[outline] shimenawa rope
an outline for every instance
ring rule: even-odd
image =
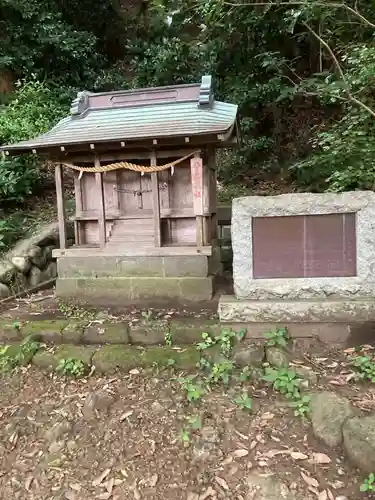
[[[163,171],[173,167],[189,158],[199,151],[195,151],[185,156],[165,165],[153,166],[143,166],[124,161],[120,162],[112,163],[107,165],[103,165],[96,167],[80,167],[70,163],[62,163],[60,164],[66,167],[80,172],[82,173],[85,172],[99,173],[97,172],[107,172],[119,169],[125,169],[145,173],[149,173]]]

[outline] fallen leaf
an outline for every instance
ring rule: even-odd
[[[332,385],[341,386],[342,386],[346,385],[346,381],[342,379],[340,380],[341,379],[337,379],[335,380],[329,380],[328,383]]]
[[[32,483],[34,479],[33,476],[31,476],[27,478],[25,482],[25,489],[28,491],[30,491],[30,488]]]
[[[111,478],[107,483],[106,488],[108,493],[112,494],[113,489],[114,485],[114,478]]]
[[[233,456],[229,455],[231,456],[228,456],[227,458],[222,461],[221,466],[225,466],[233,462]]]
[[[115,479],[114,482],[114,486],[118,486],[122,484],[123,484],[124,481],[121,479]]]
[[[251,442],[250,446],[250,450],[253,450],[258,444],[258,442],[254,440],[254,441]]]
[[[326,365],[326,368],[335,368],[339,365],[338,364],[337,362],[333,362],[331,363]]]
[[[129,374],[134,375],[138,375],[140,373],[138,369],[131,369],[129,372]]]
[[[97,497],[98,500],[109,500],[112,495],[112,493],[107,492],[105,493],[99,494]]]
[[[158,476],[157,474],[153,474],[150,479],[149,482],[150,487],[155,487],[158,481]]]
[[[326,490],[324,490],[319,493],[318,500],[328,500],[328,495]]]
[[[133,410],[130,410],[121,415],[120,420],[121,423],[123,421],[127,418],[133,414]]]
[[[69,486],[72,490],[77,491],[77,492],[81,490],[81,485],[78,483],[70,483]]]
[[[133,492],[135,500],[141,500],[141,496],[139,491],[137,487],[136,486],[133,490]]]
[[[190,492],[189,492],[187,496],[187,500],[199,500],[199,498],[198,494]]]
[[[331,460],[329,456],[323,453],[313,453],[312,456],[312,461],[316,464],[327,464],[331,463]]]
[[[308,458],[308,456],[300,452],[291,452],[290,455],[292,459],[297,460],[304,460]]]
[[[263,420],[269,420],[273,419],[275,415],[272,413],[266,413],[261,416],[262,421]]]
[[[312,487],[317,488],[319,487],[319,482],[314,478],[308,475],[301,471],[301,476],[306,483],[307,484]]]
[[[202,493],[199,497],[199,500],[205,500],[210,497],[216,497],[216,492],[212,487],[208,487],[206,491]]]
[[[279,455],[287,454],[289,453],[288,450],[282,450],[272,449],[270,450],[264,454],[263,455],[264,457],[269,458],[273,458]]]
[[[246,449],[237,449],[232,453],[233,457],[238,458],[244,457],[248,455],[249,453],[250,452]]]
[[[224,479],[216,475],[215,480],[218,484],[220,486],[225,490],[228,491],[229,489],[228,485]]]
[[[234,428],[234,432],[242,439],[246,441],[249,439],[248,436],[245,435],[241,433],[235,429]]]
[[[266,461],[262,461],[262,460],[258,462],[258,466],[261,467],[266,467],[268,466],[268,462]]]
[[[109,467],[108,469],[107,469],[95,479],[92,482],[92,486],[96,487],[100,485],[109,474],[111,470]]]
[[[189,492],[187,496],[187,500],[199,500],[199,498],[198,494],[190,492]]]
[[[331,491],[328,489],[327,491],[329,499],[330,500],[334,500],[334,497]]]
[[[313,486],[308,486],[308,488],[307,489],[316,496],[320,495],[319,494],[319,490],[316,488],[311,487]]]
[[[337,480],[336,481],[330,482],[329,483],[332,487],[334,489],[339,489],[344,487],[345,485],[345,483],[341,481]]]

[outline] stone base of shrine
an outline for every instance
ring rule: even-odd
[[[218,311],[221,325],[236,330],[247,329],[246,339],[264,339],[264,333],[277,328],[286,327],[290,335],[297,338],[318,338],[320,341],[345,344],[351,337],[355,343],[361,339],[361,344],[375,341],[375,298],[367,297],[353,299],[349,298],[314,300],[253,300],[239,299],[234,296],[222,295],[219,302]]]
[[[184,250],[179,248],[151,250],[156,254],[148,256],[144,250],[139,250],[138,255],[123,255],[107,251],[103,252],[96,249],[88,251],[86,255],[76,249],[61,251],[57,251],[57,268],[58,278],[56,284],[56,293],[57,297],[85,302],[91,302],[98,306],[102,306],[148,304],[153,307],[165,304],[169,307],[174,303],[182,304],[197,303],[209,301],[213,298],[215,276],[219,274],[221,269],[220,256],[217,248],[207,247],[201,250],[192,248]]]
[[[96,306],[101,306],[105,307],[141,304],[143,306],[147,304],[151,307],[165,305],[172,308],[174,304],[200,303],[211,300],[214,292],[214,280],[212,276],[204,277],[188,277],[172,278],[144,276],[145,277],[102,277],[58,278],[56,282],[56,297],[79,301],[85,303],[89,302]]]

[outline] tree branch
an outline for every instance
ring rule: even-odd
[[[331,48],[325,40],[319,35],[305,22],[302,23],[307,29],[320,43],[329,53],[334,63],[341,78],[345,84],[346,88],[346,92],[349,100],[361,107],[369,113],[375,118],[375,111],[373,110],[364,103],[358,99],[351,93],[345,77],[344,73],[338,60]]]
[[[314,2],[308,3],[301,0],[299,1],[291,1],[271,2],[273,1],[265,2],[236,2],[224,1],[223,4],[234,7],[247,6],[269,6],[273,7],[282,6],[310,6],[328,7],[347,10],[349,12],[360,19],[363,23],[375,29],[375,24],[370,21],[357,10],[351,7],[344,3],[331,2],[331,3],[318,2]]]

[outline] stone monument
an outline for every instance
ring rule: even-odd
[[[339,194],[290,194],[266,197],[244,197],[233,200],[232,219],[232,240],[233,254],[234,296],[222,296],[219,305],[219,315],[222,323],[249,328],[249,336],[260,337],[265,330],[279,326],[287,326],[291,334],[298,336],[317,336],[324,340],[344,342],[355,328],[375,320],[375,193],[358,191]]]

